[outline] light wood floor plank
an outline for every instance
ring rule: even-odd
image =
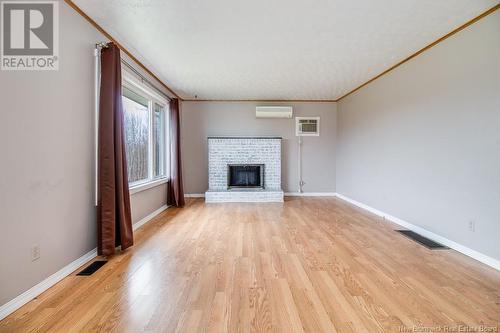
[[[393,231],[397,226],[336,198],[289,198],[282,204],[205,204],[202,199],[190,199],[185,209],[169,209],[136,232],[134,247],[110,258],[108,263],[90,277],[71,275],[11,315],[0,322],[0,332],[280,332],[399,332],[402,327],[426,326],[431,327],[485,326],[498,327],[500,319],[500,272],[451,250],[431,251]]]

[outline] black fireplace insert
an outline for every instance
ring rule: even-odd
[[[228,189],[243,188],[259,188],[264,189],[264,164],[228,164]]]

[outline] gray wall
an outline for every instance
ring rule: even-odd
[[[208,187],[207,144],[206,136],[217,135],[271,135],[283,137],[282,176],[283,189],[287,192],[298,192],[298,186],[298,145],[295,133],[295,119],[255,119],[255,105],[269,105],[273,103],[237,102],[182,102],[182,150],[185,193],[204,193]],[[303,189],[307,192],[335,192],[335,161],[336,103],[287,103],[279,105],[293,105],[293,116],[321,116],[320,137],[304,137],[303,150],[303,179],[306,183]]]
[[[500,143],[500,11],[489,16],[459,33],[339,102],[337,149],[337,192],[495,258],[500,259]],[[467,231],[469,220],[476,221],[476,232]]]
[[[132,220],[134,224],[161,207],[167,204],[167,184],[163,184],[131,195],[131,210]]]
[[[60,2],[60,70],[44,72],[0,72],[0,213],[0,305],[4,304],[94,248],[96,244],[95,210],[93,204],[93,128],[94,42],[105,40],[97,31],[65,4]],[[165,204],[165,186],[138,193],[132,196],[132,210],[135,222]],[[38,261],[31,262],[31,248],[33,244],[40,244],[41,256]]]

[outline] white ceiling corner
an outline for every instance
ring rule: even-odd
[[[211,1],[189,0],[72,0],[75,4],[113,36],[156,74],[182,98],[193,99],[196,94],[199,99],[231,100],[235,99],[276,100],[334,100],[498,3],[492,0],[357,0],[275,0],[271,1],[215,0]]]

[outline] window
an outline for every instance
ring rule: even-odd
[[[167,172],[167,118],[166,113],[168,112],[167,101],[148,87],[142,84],[129,75],[124,72],[124,79],[122,93],[122,98],[124,114],[125,145],[127,160],[128,178],[131,189],[162,180],[166,180]]]
[[[166,142],[165,133],[165,106],[154,102],[153,129],[153,170],[154,170],[153,174],[156,178],[165,175],[165,163],[166,149],[165,140]]]

